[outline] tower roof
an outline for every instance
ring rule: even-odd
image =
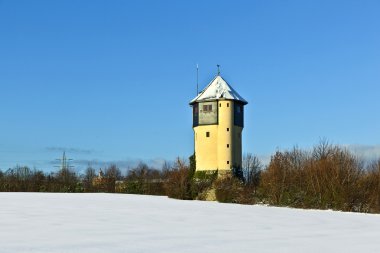
[[[222,99],[234,100],[242,102],[243,104],[247,104],[248,102],[237,93],[220,75],[217,75],[194,99],[190,101],[190,105],[191,104],[198,102],[209,101],[213,100]]]

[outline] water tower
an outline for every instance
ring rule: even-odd
[[[242,163],[242,132],[244,125],[244,106],[248,103],[218,74],[190,103],[193,110],[193,123],[196,163],[196,171],[210,171],[219,170],[221,173],[230,171],[232,167],[241,167]]]

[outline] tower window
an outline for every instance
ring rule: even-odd
[[[206,137],[210,137],[210,132],[206,132]]]
[[[229,107],[229,103],[227,103],[227,107]]]
[[[227,144],[227,148],[229,148],[229,144]]]
[[[229,161],[227,161],[227,164],[229,164]]]
[[[219,106],[221,107],[222,104],[220,102]]]
[[[227,128],[227,133],[229,130],[229,128]]]
[[[211,112],[212,110],[212,105],[203,105],[203,111],[206,112]]]

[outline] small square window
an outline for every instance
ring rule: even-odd
[[[229,164],[229,161],[227,161],[227,164]]]
[[[212,111],[212,105],[208,105],[208,111]]]
[[[229,148],[229,144],[227,144],[227,148]]]
[[[206,137],[210,137],[210,132],[206,132]]]
[[[227,128],[227,133],[229,130],[229,128]]]

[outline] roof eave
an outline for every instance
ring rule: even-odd
[[[227,98],[210,98],[212,99],[208,99],[196,100],[190,101],[189,105],[192,105],[196,103],[205,102],[213,101],[226,100],[239,102],[243,104],[244,105],[248,104],[248,102],[244,100],[240,100]]]

